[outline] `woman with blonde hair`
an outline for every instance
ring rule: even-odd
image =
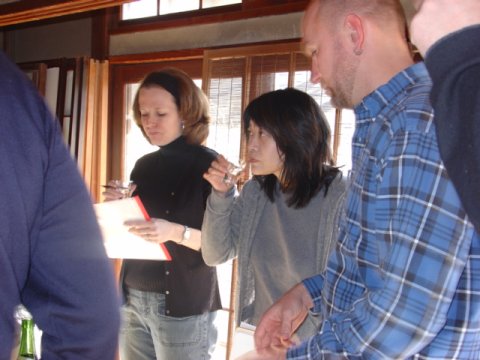
[[[214,323],[216,311],[221,308],[216,272],[216,268],[205,265],[200,252],[201,240],[201,227],[206,201],[212,186],[201,177],[216,157],[216,152],[201,145],[208,135],[209,111],[207,98],[186,73],[170,68],[148,74],[142,82],[135,97],[133,108],[136,123],[151,144],[159,146],[158,150],[139,158],[131,174],[131,180],[137,185],[134,194],[140,197],[152,221],[134,221],[127,223],[131,232],[158,243],[164,243],[172,257],[172,261],[124,260],[121,275],[121,283],[125,299],[123,311],[124,317],[120,340],[120,354],[122,359],[210,359],[218,335]],[[119,198],[120,194],[114,191],[106,191],[109,199]]]

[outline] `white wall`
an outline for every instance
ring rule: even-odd
[[[168,29],[155,30],[124,34],[115,34],[110,37],[110,45],[109,52],[110,56],[121,55],[151,53],[165,51],[213,47],[292,39],[301,37],[300,25],[302,12],[232,21],[221,23],[205,24]],[[7,48],[7,54],[17,63],[54,59],[65,57],[90,56],[91,52],[91,18],[86,17],[80,19],[70,20],[66,19],[58,22],[31,26],[27,24],[17,29],[5,32]]]
[[[110,47],[109,52],[112,56],[116,55],[137,54],[176,50],[180,50],[245,44],[299,38],[301,38],[300,23],[303,12],[294,13],[241,20],[210,24],[206,24],[140,32],[127,34],[119,34],[110,36]]]

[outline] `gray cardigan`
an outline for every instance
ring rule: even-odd
[[[261,215],[268,198],[256,180],[247,181],[238,197],[233,190],[225,195],[215,191],[209,196],[202,226],[202,253],[204,260],[208,265],[215,266],[237,257],[238,265],[238,279],[235,303],[236,321],[237,326],[243,321],[247,321],[252,315],[253,310],[251,306],[254,300],[254,278],[250,263],[252,244]],[[319,274],[325,269],[328,256],[336,241],[338,233],[338,219],[341,213],[346,190],[346,181],[339,175],[331,184],[320,210],[326,216],[318,216],[318,242],[322,246],[317,246],[316,261],[316,270]],[[301,338],[316,331],[321,320],[317,317],[310,315],[297,333]],[[323,189],[318,196],[324,196]]]

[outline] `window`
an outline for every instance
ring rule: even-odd
[[[314,98],[325,113],[331,129],[333,154],[337,164],[345,174],[351,167],[350,150],[354,120],[353,111],[339,110],[331,105],[330,98],[320,87],[310,82],[310,61],[301,51],[299,44],[289,44],[265,45],[206,51],[204,56],[203,87],[210,101],[211,111],[211,123],[207,146],[212,148],[234,161],[239,158],[246,159],[246,142],[243,132],[241,120],[242,111],[251,100],[266,92],[287,87],[293,87],[306,92]],[[230,335],[234,326],[234,314],[230,311],[229,329]],[[231,350],[232,337],[227,338],[227,357]],[[235,277],[237,261],[233,260],[231,274]],[[221,287],[226,286],[228,278],[219,279]],[[249,177],[246,173],[239,185]]]
[[[113,144],[112,163],[110,178],[119,178],[128,179],[136,160],[147,153],[157,150],[158,147],[150,145],[143,135],[133,119],[132,106],[134,97],[140,83],[145,75],[152,71],[171,66],[176,67],[188,73],[200,88],[202,84],[201,74],[202,68],[202,59],[195,59],[183,61],[179,59],[175,61],[161,61],[154,63],[127,65],[113,65],[112,76],[114,83],[112,97],[116,101],[112,101],[113,122],[112,127]],[[220,285],[220,293],[224,309],[219,312],[217,319],[219,330],[218,343],[212,359],[219,360],[226,360],[226,355],[228,332],[228,324],[230,320],[230,308],[231,301],[230,296],[232,273],[232,261],[216,267]]]
[[[194,59],[171,59],[149,63],[114,65],[112,69],[112,135],[112,161],[111,178],[128,178],[134,163],[142,154],[156,149],[147,142],[133,121],[131,110],[132,100],[141,79],[149,72],[167,66],[177,67],[187,72],[206,93],[210,101],[211,123],[207,146],[233,160],[245,157],[245,140],[242,132],[241,115],[244,108],[251,100],[265,92],[290,86],[305,91],[315,98],[325,113],[331,128],[333,153],[338,166],[342,166],[342,172],[350,169],[350,146],[355,117],[351,111],[339,110],[331,106],[330,99],[320,87],[310,83],[310,60],[304,56],[299,43],[251,46],[204,51]],[[233,327],[234,315],[232,309],[235,289],[231,285],[236,283],[236,263],[231,261],[218,267],[218,274],[223,308],[218,317],[219,337],[215,360],[228,358],[231,348],[231,332]],[[247,180],[247,174],[242,181]]]
[[[354,116],[352,111],[346,110],[338,110],[331,105],[330,99],[320,87],[310,82],[310,60],[302,53],[298,44],[285,44],[281,45],[265,45],[228,49],[206,51],[204,63],[204,89],[210,99],[212,122],[210,128],[210,134],[207,140],[207,145],[220,153],[233,160],[245,157],[245,140],[242,135],[241,122],[241,114],[246,105],[252,100],[265,92],[288,87],[293,87],[306,92],[314,98],[323,110],[329,123],[332,135],[332,152],[337,164],[345,174],[351,167],[351,142],[354,126]]]
[[[126,20],[163,15],[209,8],[235,4],[241,4],[243,0],[181,0],[183,1],[175,0],[140,0],[122,5],[122,20]]]
[[[131,83],[126,85],[126,99],[125,103],[126,107],[125,111],[126,115],[125,138],[125,152],[124,156],[125,162],[124,163],[126,179],[131,172],[137,160],[142,156],[148,153],[158,150],[158,146],[151,145],[144,137],[140,129],[135,123],[132,108],[135,96],[140,83]],[[214,355],[215,360],[225,359],[225,355],[227,342],[227,333],[229,318],[229,306],[231,302],[230,297],[232,269],[232,261],[217,266],[217,273],[220,286],[220,291],[221,299],[224,309],[218,312],[217,321],[217,326],[219,327],[218,342]],[[193,78],[194,81],[197,86],[201,87],[202,80]]]

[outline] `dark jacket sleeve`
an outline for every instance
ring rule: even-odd
[[[433,81],[431,96],[432,104],[435,111],[435,121],[440,151],[448,173],[453,182],[465,209],[476,230],[480,233],[480,66],[480,25],[470,27],[447,36],[435,44],[427,54],[425,62]]]
[[[75,163],[64,145],[57,121],[53,119],[43,101],[23,74],[0,53],[0,118],[2,130],[0,134],[0,195],[1,201],[0,216],[0,296],[3,304],[0,310],[0,359],[7,358],[13,341],[13,307],[21,301],[30,311],[42,332],[42,359],[114,359],[116,353],[119,322],[119,303],[111,264],[105,253],[90,197]]]

